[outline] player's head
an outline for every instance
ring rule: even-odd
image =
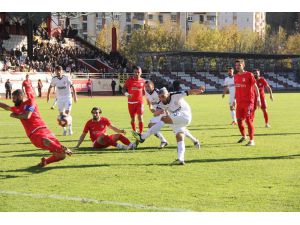
[[[231,78],[234,74],[234,70],[233,67],[228,67],[228,74]]]
[[[100,107],[93,107],[91,111],[93,118],[93,120],[98,120],[100,117],[100,113],[101,115],[102,111]]]
[[[25,77],[27,81],[29,78],[29,74],[25,74],[27,75]]]
[[[260,77],[260,70],[258,69],[253,69],[253,74],[256,80],[257,79]]]
[[[7,82],[10,82],[9,78],[8,80],[7,78]]]
[[[169,92],[168,91],[165,87],[164,87],[160,89],[159,92],[158,91],[160,101],[164,103],[164,104],[168,103],[170,96]]]
[[[142,74],[142,70],[140,66],[135,66],[134,69],[134,78],[138,79],[141,75]]]
[[[236,71],[241,72],[243,72],[244,71],[245,63],[244,59],[236,59],[235,62],[235,67]]]
[[[152,93],[154,89],[154,85],[153,81],[149,80],[148,79],[145,83],[145,89],[148,93]]]
[[[21,105],[21,104],[23,101],[23,96],[24,98],[23,91],[20,89],[15,90],[12,94],[12,101],[14,102],[15,106],[17,106]]]
[[[57,76],[61,76],[62,74],[62,67],[58,65],[55,67],[55,73]]]

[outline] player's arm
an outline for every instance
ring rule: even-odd
[[[1,108],[8,111],[12,111],[10,106],[4,103],[1,103],[0,101],[0,108]]]
[[[201,94],[205,91],[205,87],[203,86],[202,86],[198,89],[192,89],[187,91],[187,94],[190,95],[196,95]]]
[[[82,143],[83,142],[85,138],[87,133],[83,132],[80,137],[77,144],[74,148],[79,148]]]
[[[48,89],[47,96],[47,102],[49,102],[50,97],[50,93],[53,86],[50,84]]]
[[[126,133],[125,129],[120,129],[111,124],[111,125],[108,126],[110,129],[117,133],[121,133],[126,134]]]
[[[132,96],[132,95],[128,93],[128,89],[127,88],[126,83],[125,83],[122,89],[122,92],[126,97],[131,98]]]
[[[77,102],[77,93],[73,85],[73,84],[70,86],[73,92],[74,103],[75,102]]]
[[[226,93],[227,93],[228,89],[228,86],[224,86],[222,97],[223,98],[224,98]]]
[[[254,83],[254,86],[257,98],[257,105],[259,109],[261,106],[261,102],[259,89],[256,83]]]
[[[154,114],[153,112],[154,116],[158,116],[162,114],[164,114],[165,110],[161,108],[158,106],[154,112]]]
[[[27,107],[26,105],[25,112],[21,114],[17,114],[13,112],[9,115],[13,118],[20,119],[30,119],[32,115],[32,114],[35,110],[35,107],[30,105],[28,105]]]
[[[22,84],[22,89],[23,93],[25,93],[25,89],[24,86],[25,86],[23,82]]]
[[[273,102],[273,95],[271,87],[270,88],[269,84],[267,84],[266,88],[268,91],[270,95],[270,98]]]
[[[152,104],[151,103],[147,97],[146,100],[149,107],[149,109],[153,114],[155,111],[155,109],[154,109]]]

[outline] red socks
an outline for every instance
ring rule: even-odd
[[[143,122],[139,122],[139,133],[141,134],[143,132],[143,128],[144,126]]]
[[[51,156],[50,157],[45,159],[47,165],[48,164],[53,163],[61,160],[62,159],[58,159],[53,155]]]
[[[245,128],[243,124],[243,121],[239,119],[237,120],[239,129],[242,136],[245,137],[246,136],[245,132]]]
[[[136,127],[135,122],[131,122],[131,126],[134,131],[136,131]]]
[[[262,109],[265,121],[266,124],[268,124],[268,114],[266,109]]]
[[[248,117],[247,116],[246,121],[248,127],[248,131],[250,139],[251,140],[253,140],[254,136],[254,128],[253,121]]]
[[[120,134],[119,135],[119,139],[123,144],[128,145],[130,144],[129,138],[128,140],[124,135]]]

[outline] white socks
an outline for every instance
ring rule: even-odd
[[[164,136],[163,136],[161,132],[157,132],[156,135],[160,140],[162,142],[167,142],[167,141]]]
[[[194,143],[198,141],[190,132],[188,129],[185,129],[184,133],[186,137],[192,140],[193,142]]]
[[[233,121],[236,122],[237,122],[236,115],[236,111],[234,110],[229,111],[231,112],[231,116]]]
[[[178,155],[178,159],[180,162],[184,162],[185,146],[184,139],[183,141],[177,142],[177,147],[178,147],[177,151]]]
[[[149,129],[146,133],[141,135],[141,138],[144,139],[148,138],[149,136],[158,132],[163,127],[165,123],[162,121],[160,121],[157,123]]]
[[[117,144],[116,148],[122,150],[127,150],[128,147],[122,144],[117,143]]]

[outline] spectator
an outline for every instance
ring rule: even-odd
[[[87,84],[87,86],[88,96],[92,97],[92,82],[90,78],[89,77]]]
[[[42,97],[42,89],[43,85],[41,79],[38,79],[38,97]]]
[[[12,84],[11,83],[9,79],[7,79],[7,81],[5,83],[6,95],[6,99],[9,99],[7,98],[11,99]]]
[[[115,90],[116,84],[116,82],[113,77],[111,84],[112,90],[113,95],[116,95]]]

